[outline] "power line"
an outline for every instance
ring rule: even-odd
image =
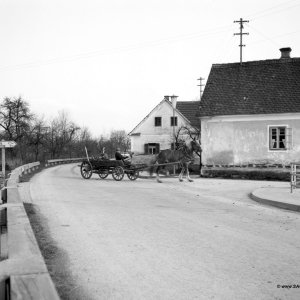
[[[280,47],[280,44],[274,41],[270,38],[258,30],[256,29],[252,26],[251,25],[251,29],[253,29],[259,34],[263,37],[271,42],[275,45],[279,47]]]
[[[205,36],[210,36],[219,34],[223,32],[229,32],[231,26],[226,25],[213,28],[203,31],[183,35],[179,35],[163,39],[151,41],[120,47],[108,49],[102,49],[76,54],[73,56],[58,57],[49,59],[31,62],[20,64],[4,66],[0,66],[0,71],[4,71],[9,70],[13,68],[29,68],[36,67],[53,64],[76,61],[76,60],[85,59],[91,58],[97,56],[110,54],[122,52],[135,51],[144,48],[161,46],[170,44],[178,41],[201,38]],[[258,15],[263,15],[251,19],[251,20],[263,17],[263,16],[268,15],[274,14],[294,7],[300,5],[300,3],[292,6],[287,7],[275,12],[270,12],[270,11],[299,0],[291,0],[286,2],[285,2],[263,10],[246,17],[249,18],[254,17]],[[242,49],[245,45],[242,44],[242,35],[250,33],[243,33],[241,30],[241,26],[243,30],[243,24],[240,19],[239,21],[234,21],[234,23],[240,23],[240,33],[233,34],[235,35],[240,35],[240,49],[241,63],[242,61]],[[242,21],[245,22],[250,22],[248,21]]]
[[[285,36],[296,34],[300,32],[300,30],[298,30],[296,31],[291,32],[278,35],[274,36],[272,36],[272,38],[271,38],[266,37],[266,36],[261,33],[260,33],[264,38],[263,40],[255,41],[248,44],[254,44],[262,42],[265,42],[266,40],[267,39],[271,41],[273,37],[274,40],[274,38],[287,37]],[[251,26],[251,28],[257,31],[259,30],[253,28],[253,26]],[[278,46],[281,44],[276,44],[276,42],[272,42]]]
[[[284,10],[295,7],[300,5],[300,3],[299,3],[295,5],[283,8],[274,12],[271,11],[293,2],[297,1],[299,0],[291,0],[268,8],[257,12],[251,15],[247,16],[247,18],[250,18],[250,21],[261,18],[267,15],[270,15],[275,14]],[[254,17],[257,16],[258,14],[258,17]]]
[[[232,32],[234,29],[234,25],[232,25],[232,29],[225,34],[227,34],[227,38],[220,42],[215,48],[212,54],[213,59],[214,57],[213,61],[217,61],[223,59],[228,56],[228,53],[233,51],[233,49],[231,46],[233,43],[234,35],[233,37]],[[230,48],[229,46],[230,44]]]
[[[243,45],[242,39],[243,35],[249,35],[249,33],[244,33],[243,30],[244,26],[243,25],[244,23],[248,23],[250,21],[248,20],[243,20],[241,17],[240,20],[236,21],[233,22],[235,23],[239,23],[240,25],[240,32],[238,33],[234,33],[234,35],[240,35],[240,46],[239,44],[240,50],[240,64],[242,64],[242,47],[245,47],[245,45]]]
[[[180,35],[163,39],[153,41],[149,41],[141,43],[120,47],[97,50],[77,54],[73,56],[58,57],[50,59],[37,61],[14,65],[4,66],[0,67],[0,71],[4,71],[8,70],[12,68],[28,68],[37,67],[43,65],[48,65],[58,63],[70,62],[82,59],[92,58],[92,57],[123,52],[134,51],[145,48],[151,47],[155,47],[163,45],[168,45],[172,43],[184,40],[202,38],[207,35],[210,36],[219,34],[227,31],[227,29],[231,27],[227,25],[228,26],[217,27],[213,29],[196,33],[184,35]]]

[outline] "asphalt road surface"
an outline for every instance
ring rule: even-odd
[[[174,178],[164,178],[164,183],[159,184],[153,179],[138,179],[133,182],[124,177],[124,181],[116,182],[110,176],[104,180],[95,175],[90,180],[84,180],[80,175],[79,167],[73,164],[53,167],[36,174],[30,182],[21,186],[25,200],[33,203],[48,224],[51,238],[64,254],[60,265],[65,267],[66,276],[77,283],[63,297],[67,299],[300,299],[300,214],[261,205],[249,199],[248,194],[255,189],[263,186],[288,184],[256,181],[206,179],[196,178],[193,183],[186,182],[180,183]],[[290,289],[283,285],[291,285]]]

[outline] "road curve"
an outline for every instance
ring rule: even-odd
[[[85,291],[84,299],[296,299],[300,299],[300,288],[281,288],[287,284],[300,284],[300,214],[257,204],[248,198],[248,194],[253,190],[273,183],[254,181],[203,179],[198,178],[192,183],[185,182],[181,183],[172,178],[164,179],[164,183],[160,184],[151,179],[139,179],[133,182],[124,177],[124,181],[116,182],[110,176],[103,181],[95,175],[89,180],[82,179],[77,164],[52,167],[36,174],[27,185],[28,194],[22,186],[24,200],[33,203],[47,220],[51,237],[66,254],[71,277],[76,281],[76,288]],[[79,297],[71,290],[68,299],[83,299],[82,293]]]

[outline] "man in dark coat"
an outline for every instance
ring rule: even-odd
[[[120,151],[120,148],[117,148],[115,154],[115,159],[118,160],[122,160],[125,164],[125,160],[127,159],[127,157],[122,155]]]

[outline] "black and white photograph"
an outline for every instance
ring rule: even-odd
[[[110,0],[0,0],[0,300],[254,300],[300,300],[300,0]]]

